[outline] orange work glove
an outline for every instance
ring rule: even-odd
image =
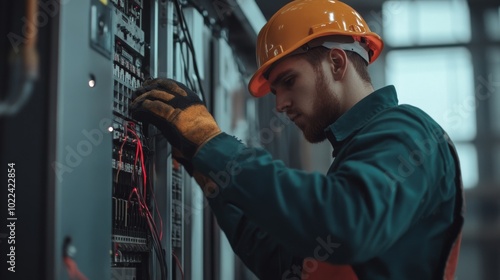
[[[139,121],[150,123],[157,127],[167,139],[168,141],[181,155],[177,156],[185,167],[189,164],[199,147],[212,138],[222,132],[214,119],[198,96],[183,84],[170,79],[166,79],[158,78],[153,80],[147,81],[139,88],[134,93],[135,98],[130,106],[130,112],[133,118]],[[187,170],[191,174],[192,170]]]

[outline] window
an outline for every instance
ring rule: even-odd
[[[390,51],[387,56],[386,63],[386,75],[388,84],[394,84],[397,88],[400,104],[409,104],[419,107],[436,120],[448,133],[454,141],[463,141],[472,140],[476,134],[476,118],[475,113],[476,105],[474,95],[473,73],[470,53],[464,48],[443,48],[439,49]]]
[[[500,108],[500,48],[490,48],[487,53],[488,60],[489,64],[489,72],[488,76],[483,78],[480,82],[481,90],[481,95],[484,98],[491,98],[490,106],[491,118],[491,123],[493,132],[498,136],[500,136],[500,110],[497,108]]]
[[[386,61],[386,75],[388,84],[392,84],[396,87],[400,104],[408,104],[418,107],[427,113],[445,129],[457,146],[462,167],[464,186],[469,188],[474,186],[478,183],[477,156],[475,145],[467,143],[476,137],[476,98],[474,92],[474,85],[471,55],[467,49],[460,47],[454,48],[445,48],[405,50],[398,50],[389,52]]]
[[[439,0],[437,1],[386,1],[383,6],[384,38],[387,43],[392,46],[414,46],[430,44],[463,43],[468,43],[471,39],[471,35],[470,18],[467,1],[463,0],[451,0],[447,1]]]
[[[456,144],[457,151],[460,161],[462,175],[462,179],[463,183],[465,189],[476,187],[478,183],[478,158],[476,149],[473,144]]]
[[[500,41],[500,6],[498,7],[499,8],[486,10],[484,14],[484,23],[486,30],[486,32],[490,39]]]

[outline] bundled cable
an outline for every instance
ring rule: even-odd
[[[206,98],[205,96],[203,87],[201,83],[201,77],[196,59],[196,55],[193,42],[184,14],[182,10],[182,6],[179,0],[174,0],[175,7],[179,18],[180,26],[184,34],[186,39],[186,43],[193,59],[193,64],[195,73],[197,80],[198,86],[204,102],[206,103]]]
[[[148,228],[151,234],[153,247],[156,253],[159,262],[162,279],[167,279],[167,266],[164,249],[162,247],[161,242],[163,234],[163,225],[162,218],[157,206],[156,200],[152,186],[149,183],[152,198],[154,202],[154,206],[160,220],[160,229],[158,229],[147,203],[147,185],[148,187],[147,173],[144,156],[144,151],[142,142],[139,136],[135,130],[135,123],[126,121],[124,124],[126,137],[130,134],[135,138],[132,142],[136,144],[136,151],[133,170],[135,170],[139,162],[142,180],[138,179],[136,183],[142,187],[141,191],[136,187],[133,188],[128,199],[130,205],[131,200],[135,197],[140,208],[141,213],[146,220]]]

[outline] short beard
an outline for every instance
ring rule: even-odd
[[[340,102],[335,94],[326,82],[322,69],[316,69],[317,76],[316,81],[316,92],[314,98],[314,110],[313,114],[308,121],[307,126],[303,129],[303,133],[306,140],[311,143],[318,143],[324,141],[326,138],[325,129],[340,117]]]

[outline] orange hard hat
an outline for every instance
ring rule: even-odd
[[[383,48],[383,42],[380,36],[375,33],[371,32],[366,22],[353,8],[342,2],[333,0],[295,0],[284,6],[272,16],[259,33],[257,41],[256,52],[258,69],[251,78],[248,87],[251,94],[256,97],[261,97],[270,92],[270,86],[268,80],[264,76],[273,63],[297,50],[313,40],[321,37],[337,35],[350,36],[366,50],[368,63],[372,63],[380,54]]]

